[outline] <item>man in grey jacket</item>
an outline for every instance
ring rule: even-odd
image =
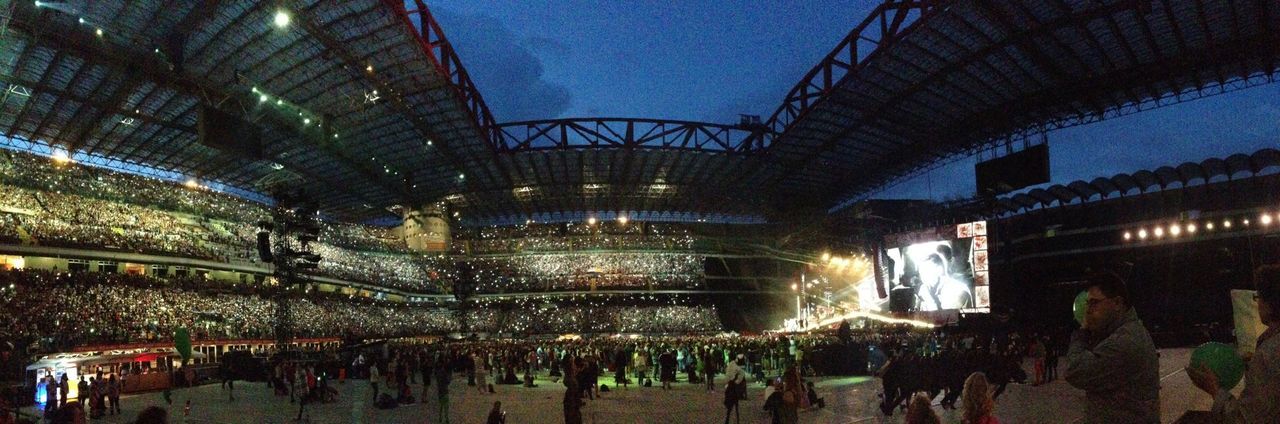
[[[1160,423],[1158,358],[1152,339],[1129,302],[1130,297],[1122,279],[1112,273],[1101,273],[1089,278],[1087,309],[1082,328],[1073,334],[1067,355],[1066,381],[1073,386],[1086,391],[1085,423]]]

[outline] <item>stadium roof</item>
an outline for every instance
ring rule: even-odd
[[[474,223],[551,219],[604,211],[727,221],[750,221],[800,209],[825,210],[949,158],[1023,134],[1087,122],[1271,81],[1280,51],[1280,16],[1273,1],[1101,1],[1037,0],[1022,2],[885,1],[793,88],[772,118],[733,125],[639,119],[591,118],[498,124],[426,6],[420,0],[251,2],[207,1],[11,2],[0,48],[0,81],[8,85],[0,107],[0,131],[14,139],[96,157],[156,167],[197,178],[263,192],[273,182],[301,183],[333,215],[354,220],[386,216],[388,206],[446,202]],[[262,132],[261,154],[201,142],[199,120],[201,104],[238,117]]]

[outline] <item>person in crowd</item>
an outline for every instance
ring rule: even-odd
[[[370,364],[369,371],[369,383],[373,393],[373,402],[377,402],[379,395],[379,383],[382,377],[377,363],[374,361]]]
[[[133,423],[140,424],[168,424],[168,412],[163,408],[156,406],[151,406],[141,410]]]
[[[60,408],[66,405],[69,400],[69,390],[70,384],[68,375],[64,373],[61,378],[57,385],[57,389],[59,393],[59,400],[60,404],[57,406]]]
[[[563,398],[563,411],[565,424],[579,424],[583,423],[583,419],[581,411],[583,404],[581,396],[583,390],[580,386],[578,374],[583,367],[575,358],[569,358],[565,367],[565,374],[563,382],[566,388]]]
[[[420,364],[420,368],[424,393],[424,403],[426,396],[426,390],[430,387],[433,373],[433,358],[432,358],[424,352],[419,352],[419,358],[418,363]]]
[[[120,414],[120,405],[121,387],[114,374],[109,377],[107,388],[107,395],[110,401],[110,410],[112,415]]]
[[[806,391],[806,398],[810,407],[825,408],[825,398],[819,397],[812,381],[805,381]]]
[[[918,392],[911,397],[904,421],[904,424],[941,424],[942,422],[940,418],[932,408],[930,396],[926,393],[922,392]]]
[[[1086,392],[1085,423],[1159,423],[1159,366],[1157,353],[1150,335],[1130,303],[1130,295],[1124,281],[1114,273],[1098,273],[1088,277],[1087,308],[1082,327],[1073,334],[1067,355],[1067,367],[1064,377],[1069,384]]]
[[[1243,423],[1280,423],[1280,265],[1269,265],[1258,268],[1254,274],[1256,294],[1255,298],[1260,319],[1267,328],[1258,338],[1256,350],[1247,362],[1244,378],[1244,387],[1239,397],[1233,396],[1227,388],[1222,387],[1215,374],[1204,366],[1187,369],[1188,376],[1197,387],[1213,397],[1214,403],[1211,412],[1217,421],[1230,424]]]
[[[506,424],[506,412],[502,410],[500,401],[495,401],[492,408],[489,413],[486,420],[486,424]]]
[[[59,391],[57,385],[57,380],[53,375],[48,375],[43,378],[42,384],[45,386],[45,394],[44,415],[50,416],[57,410],[59,403]]]
[[[795,424],[799,422],[799,417],[798,413],[805,401],[805,395],[798,369],[794,365],[786,368],[783,375],[782,387],[779,389],[782,393],[781,416],[781,422],[784,424]]]
[[[766,383],[766,387],[763,394],[763,408],[770,416],[772,424],[780,424],[782,420],[782,395],[778,388],[781,384],[780,379],[769,379]]]
[[[474,370],[473,370],[476,387],[480,393],[488,393],[490,388],[488,380],[488,371],[485,362],[485,356],[483,352],[472,354],[472,359]]]
[[[91,396],[89,384],[83,375],[81,375],[77,384],[78,398],[77,406],[83,413],[88,400]]]
[[[626,370],[631,357],[625,349],[619,349],[615,352],[613,365],[615,386],[622,386],[625,388],[629,388]]]
[[[1040,338],[1033,335],[1031,339],[1031,344],[1029,348],[1029,353],[1033,361],[1034,373],[1034,386],[1038,386],[1046,382],[1045,368],[1046,354],[1046,349]]]
[[[725,423],[728,424],[731,413],[735,418],[735,422],[740,420],[739,402],[745,398],[746,394],[746,373],[741,369],[740,362],[743,361],[741,354],[735,361],[731,361],[726,369],[726,377],[727,381],[724,393],[724,404],[726,408]]]
[[[234,390],[234,382],[236,371],[234,364],[230,362],[226,362],[222,371],[222,387],[228,391],[230,401],[235,401]]]
[[[90,386],[90,390],[89,394],[90,398],[90,418],[98,418],[104,415],[105,408],[103,406],[103,401],[104,383],[96,377],[89,377]]]
[[[962,424],[999,424],[998,420],[993,416],[994,408],[994,400],[991,395],[992,391],[984,373],[977,372],[972,374],[965,380],[961,402],[963,406]]]
[[[1046,374],[1046,382],[1052,382],[1058,378],[1058,362],[1060,355],[1060,348],[1058,343],[1058,339],[1050,335],[1045,335],[1042,340],[1046,350],[1046,358],[1045,362]]]
[[[452,378],[451,373],[443,358],[434,365],[435,381],[437,389],[438,415],[438,422],[442,424],[449,424],[449,388]]]

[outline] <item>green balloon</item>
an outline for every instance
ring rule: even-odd
[[[1220,388],[1230,390],[1236,386],[1242,378],[1245,370],[1245,363],[1233,346],[1217,342],[1210,342],[1201,345],[1194,350],[1191,357],[1190,368],[1196,368],[1202,365],[1208,368],[1217,378]]]
[[[1083,325],[1086,311],[1087,309],[1087,291],[1081,291],[1076,297],[1073,304],[1073,312],[1074,318],[1079,324]]]
[[[178,328],[174,335],[175,349],[181,357],[183,364],[186,364],[190,359],[192,351],[192,345],[190,335],[188,329],[184,328]]]

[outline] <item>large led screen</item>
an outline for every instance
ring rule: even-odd
[[[881,266],[883,283],[889,290],[888,309],[894,312],[926,312],[943,311],[988,312],[990,307],[987,228],[984,221],[968,223],[887,237]]]

